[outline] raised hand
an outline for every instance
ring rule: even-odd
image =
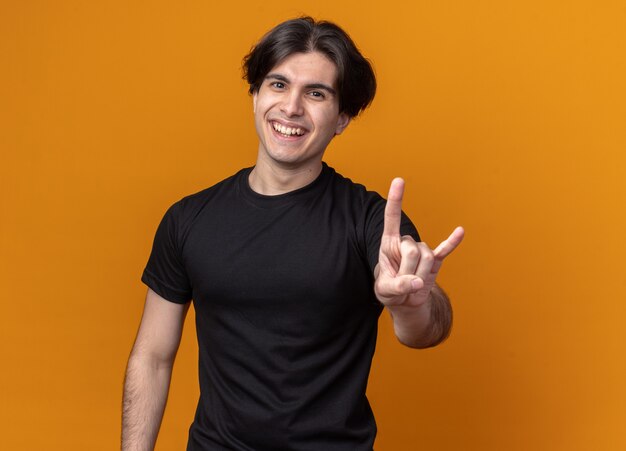
[[[384,227],[379,254],[379,261],[375,271],[375,293],[379,301],[387,306],[418,306],[424,304],[428,299],[431,291],[435,285],[436,278],[444,260],[461,242],[464,236],[464,231],[463,227],[457,227],[447,239],[442,242],[433,250],[423,242],[417,242],[410,236],[400,236],[402,201],[404,190],[404,181],[398,177],[392,181],[385,210]]]

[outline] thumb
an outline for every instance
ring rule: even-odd
[[[378,296],[388,298],[408,295],[417,291],[423,287],[424,283],[422,279],[413,275],[400,275],[402,276],[390,277],[379,277],[376,283],[375,288],[376,293]]]

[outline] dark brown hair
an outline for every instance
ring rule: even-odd
[[[309,16],[286,21],[278,25],[264,35],[243,60],[243,78],[250,84],[249,93],[254,93],[258,91],[265,77],[271,69],[292,54],[318,51],[334,62],[338,70],[338,78],[337,82],[340,112],[345,113],[351,118],[356,116],[372,102],[376,89],[376,79],[370,62],[361,54],[348,34],[335,24],[327,21],[316,21]]]

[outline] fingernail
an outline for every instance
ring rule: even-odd
[[[411,281],[411,284],[412,290],[416,291],[420,289],[422,287],[422,283],[420,279],[415,279]]]

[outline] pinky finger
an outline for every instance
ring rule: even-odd
[[[447,239],[440,243],[434,251],[434,255],[436,259],[441,260],[449,255],[460,244],[464,237],[465,232],[463,227],[458,226]]]

